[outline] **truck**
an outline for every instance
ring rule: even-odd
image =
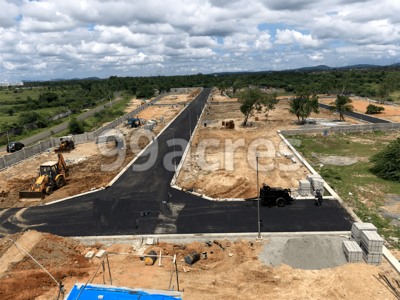
[[[270,206],[268,207],[274,206],[283,207],[287,204],[291,204],[294,200],[294,199],[291,194],[291,190],[289,189],[284,189],[280,187],[273,187],[267,186],[264,182],[263,185],[260,189],[260,204],[264,206]],[[255,197],[253,198],[244,199],[247,201],[257,201],[259,197]]]

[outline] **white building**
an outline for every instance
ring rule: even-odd
[[[7,82],[0,82],[0,87],[18,86],[22,86],[24,85],[23,82],[16,82],[10,83],[6,81]]]
[[[9,86],[23,86],[23,82],[15,82],[13,83],[9,83]]]

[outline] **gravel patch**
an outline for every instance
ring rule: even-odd
[[[355,158],[348,157],[334,156],[330,156],[326,157],[321,157],[319,158],[320,162],[326,165],[345,166],[354,164],[358,162],[359,161]]]
[[[295,269],[316,270],[328,268],[332,268],[346,264],[347,262],[346,258],[342,249],[342,244],[343,238],[336,236],[330,236],[306,236],[293,238],[285,237],[271,237],[263,246],[263,252],[259,254],[259,259],[262,260],[264,265],[279,267],[280,264],[286,264]]]

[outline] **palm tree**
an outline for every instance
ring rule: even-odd
[[[340,120],[341,120],[345,121],[343,113],[346,112],[348,112],[353,113],[354,109],[354,106],[350,103],[354,102],[347,96],[345,96],[337,95],[337,99],[333,102],[330,103],[328,109],[333,112],[336,111],[338,111],[340,116]]]

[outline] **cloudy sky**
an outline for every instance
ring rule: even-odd
[[[8,80],[66,78],[95,76],[103,78],[113,75],[124,76],[179,75],[228,71],[243,71],[278,70],[323,64],[331,66],[341,66],[362,63],[384,65],[399,61],[400,47],[400,1],[395,0],[234,0],[76,0],[0,0],[0,81]]]

